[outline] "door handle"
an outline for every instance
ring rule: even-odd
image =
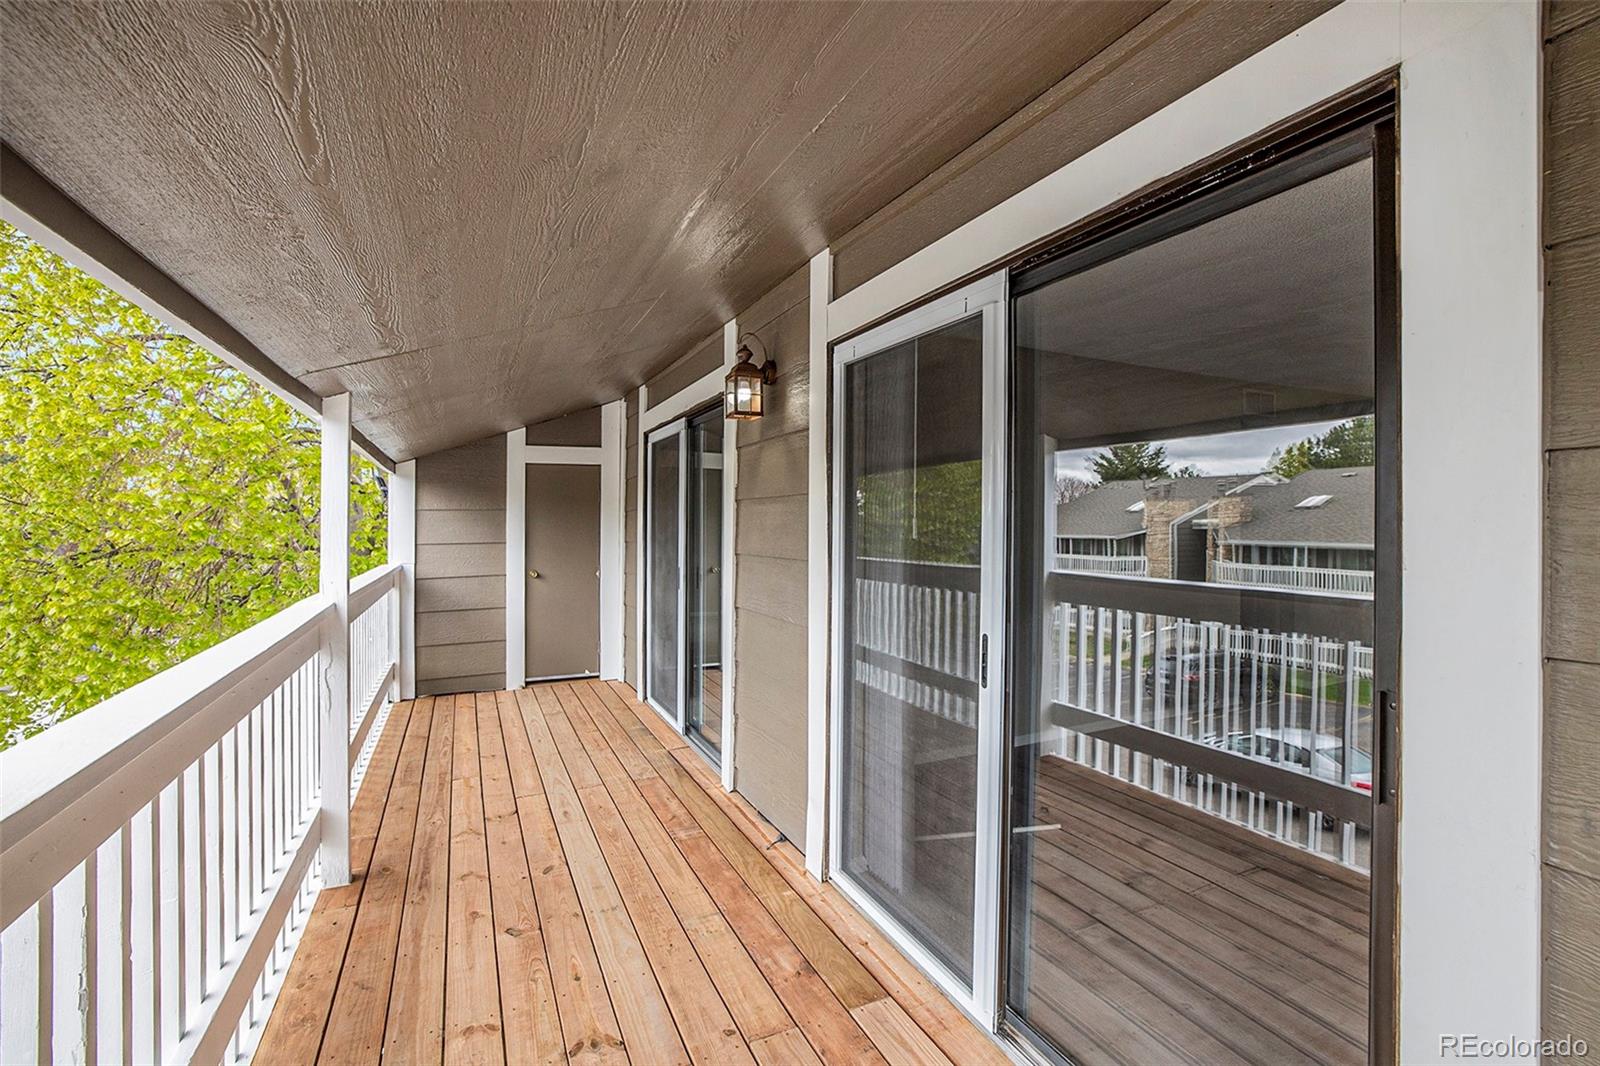
[[[528,572],[528,576],[533,579],[538,579],[540,576],[540,571],[531,568]]]

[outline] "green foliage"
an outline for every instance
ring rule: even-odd
[[[1101,483],[1115,481],[1153,479],[1171,476],[1165,445],[1146,442],[1138,442],[1111,446],[1091,457],[1089,466]]]
[[[1375,465],[1374,419],[1370,416],[1363,416],[1338,424],[1320,435],[1296,442],[1274,452],[1270,466],[1272,472],[1290,479],[1310,468],[1327,469]]]
[[[975,460],[907,470],[865,475],[857,480],[857,542],[862,556],[928,562],[977,564],[981,546],[982,495],[982,463]]]
[[[316,423],[5,223],[0,223],[0,332],[0,748],[95,704],[314,593],[318,566],[319,439]],[[385,549],[384,483],[374,465],[358,460],[353,487],[352,550],[357,572],[382,563]]]

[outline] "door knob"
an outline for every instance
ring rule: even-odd
[[[528,576],[533,579],[538,579],[540,576],[540,572],[534,569],[530,569],[528,572]]]

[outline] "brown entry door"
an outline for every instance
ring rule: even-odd
[[[598,674],[599,659],[600,467],[593,465],[530,464],[526,468],[526,669],[529,679]]]

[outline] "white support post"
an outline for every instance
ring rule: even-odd
[[[721,740],[721,784],[729,793],[735,789],[735,751],[737,720],[735,696],[736,670],[735,625],[737,488],[738,474],[738,422],[724,419],[722,490],[721,615],[719,659],[722,673],[721,686],[722,733]],[[724,374],[737,363],[739,327],[736,319],[725,323],[723,335]]]
[[[520,427],[506,434],[505,543],[505,688],[519,689],[526,684],[526,632],[525,628],[526,598],[525,572],[526,568],[526,427]]]
[[[323,685],[319,743],[321,767],[321,861],[324,884],[330,888],[350,883],[349,824],[350,793],[349,546],[351,410],[348,392],[323,399],[321,415],[320,592],[331,599],[334,607],[322,625],[321,658]]]
[[[625,620],[623,607],[625,520],[625,489],[626,401],[618,399],[601,407],[600,602],[601,610],[599,674],[602,680],[619,680],[623,678]]]
[[[408,460],[397,463],[390,481],[388,539],[388,560],[401,566],[396,585],[398,610],[395,629],[398,640],[396,651],[396,699],[415,699],[415,615],[414,604],[416,548],[416,460]]]
[[[828,473],[829,425],[829,305],[832,295],[832,251],[826,248],[811,258],[809,300],[808,520],[807,731],[807,804],[805,862],[808,873],[819,881],[826,877],[828,807],[829,679],[830,490]]]

